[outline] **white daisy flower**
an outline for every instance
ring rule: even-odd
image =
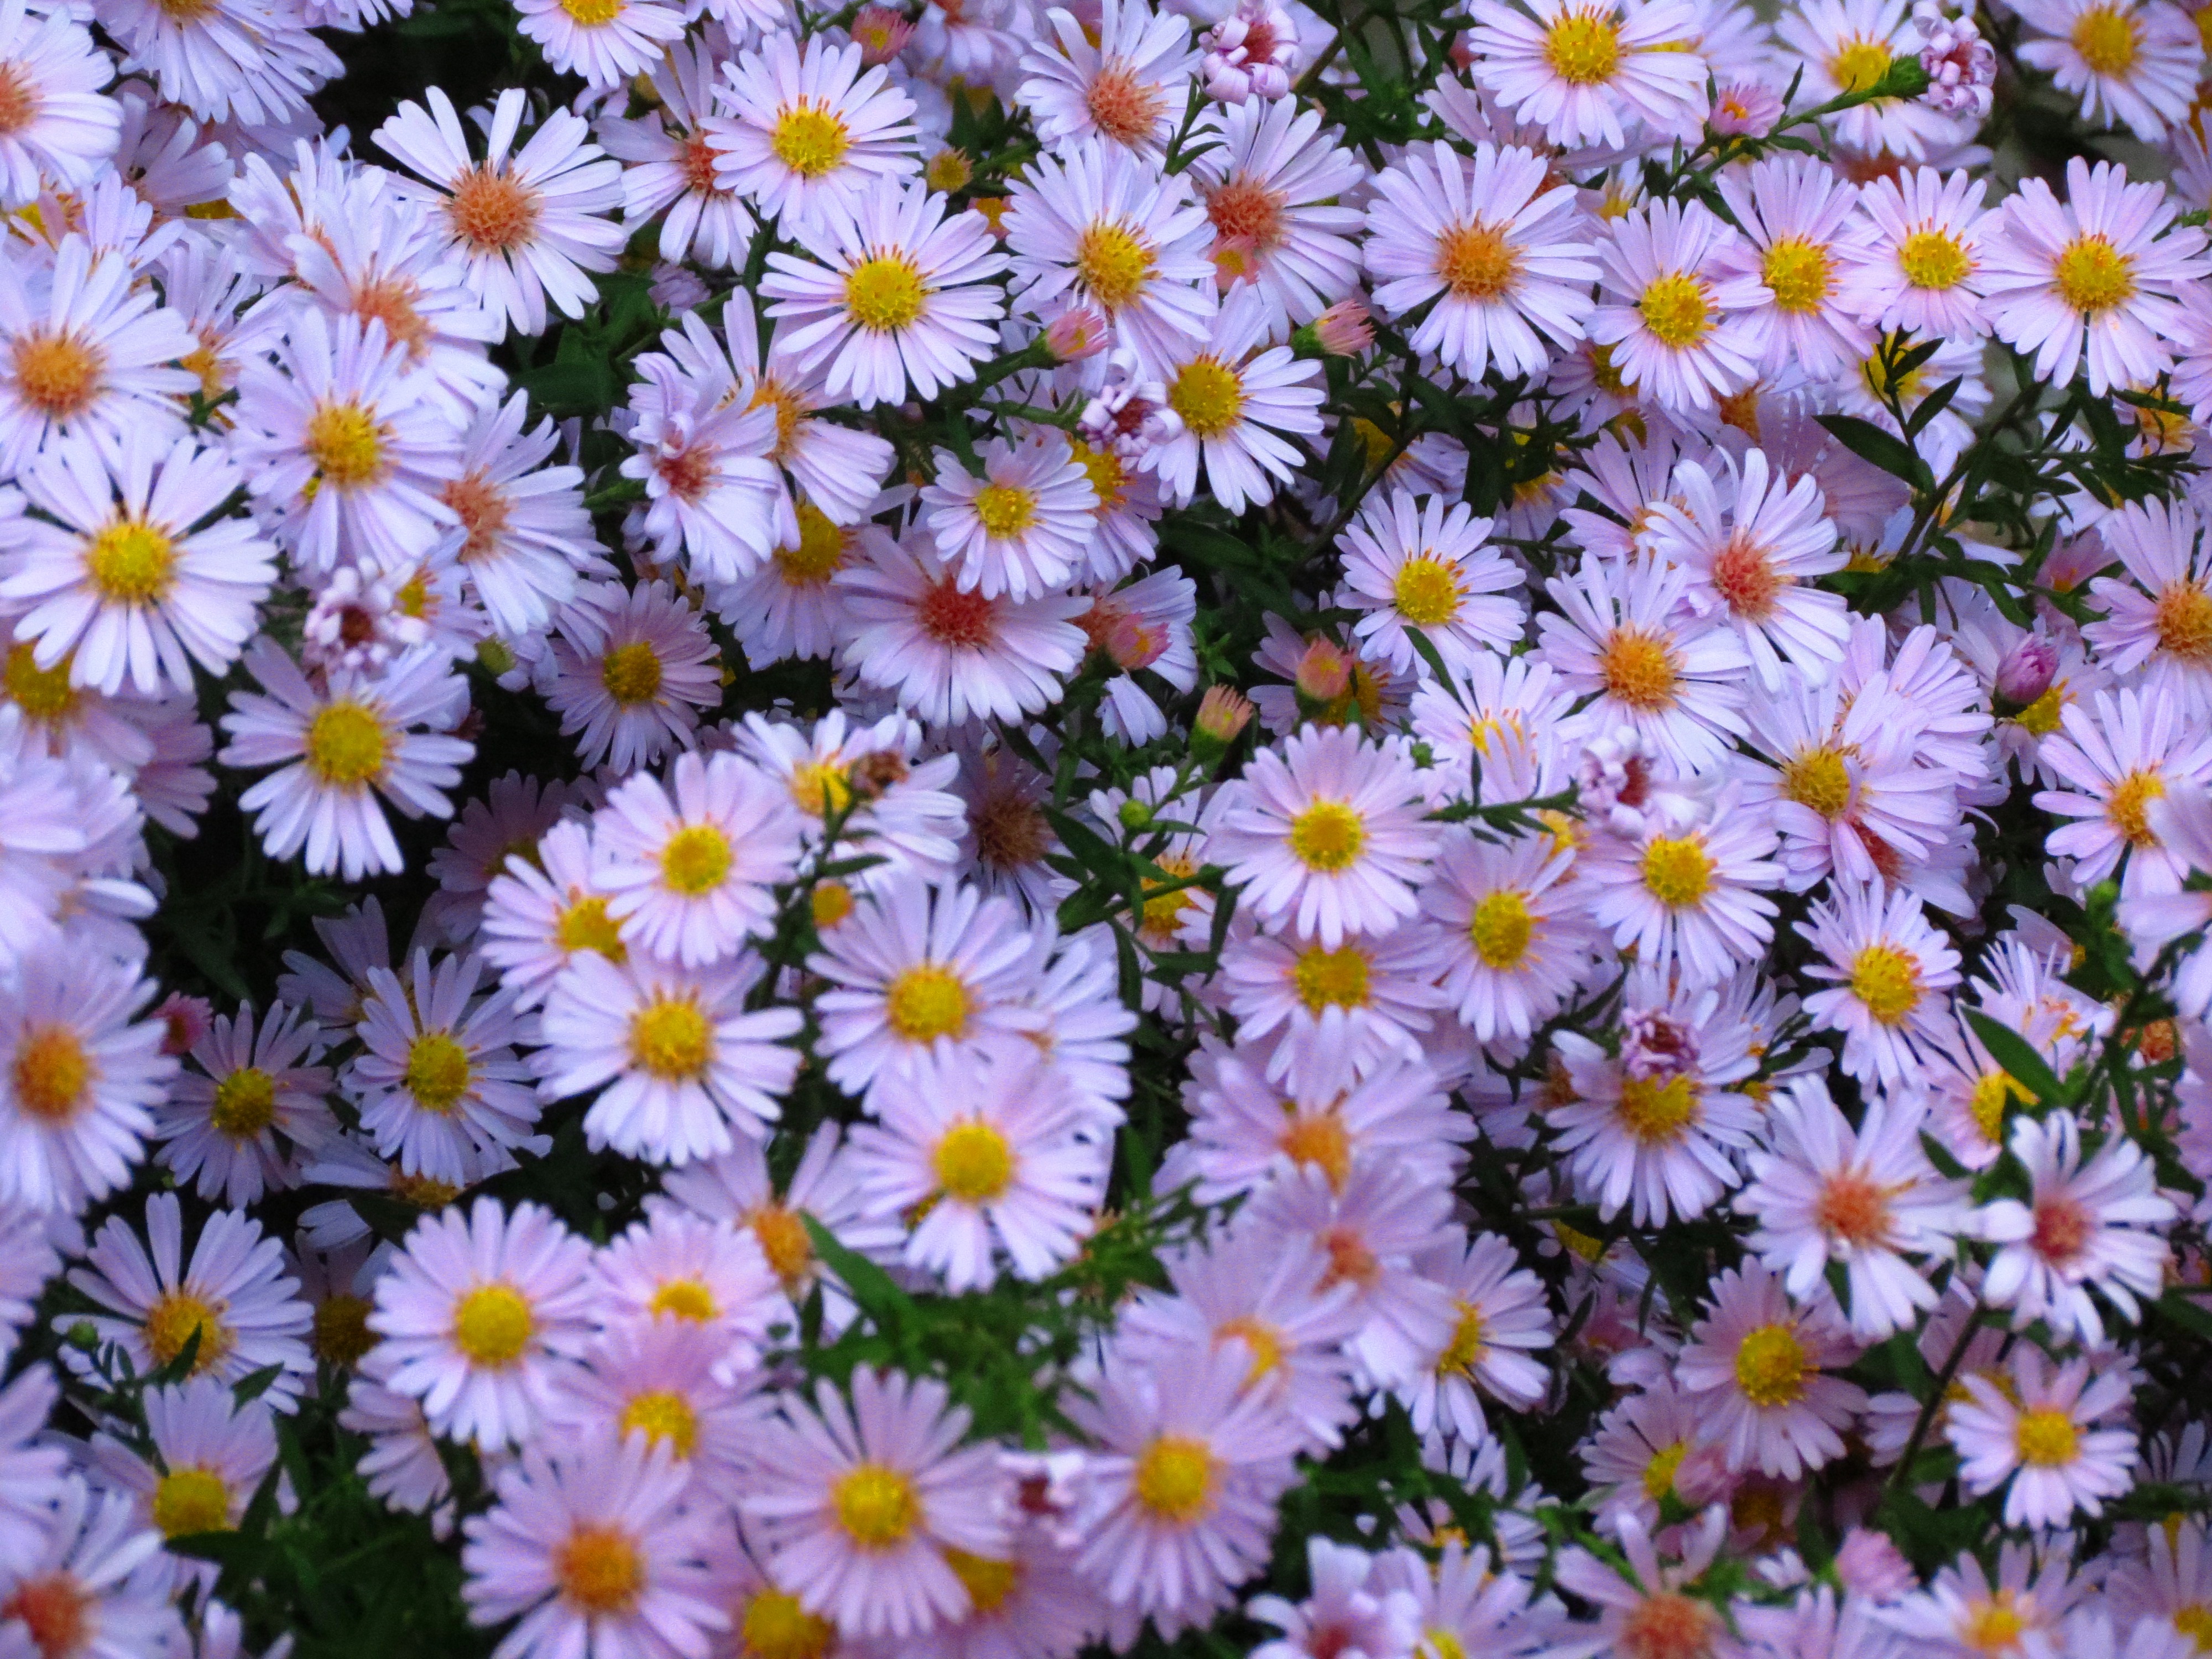
[[[1832,1312],[1820,1303],[1793,1306],[1778,1279],[1756,1261],[1718,1275],[1706,1316],[1693,1327],[1675,1367],[1682,1386],[1704,1416],[1702,1437],[1719,1443],[1731,1471],[1754,1470],[1791,1480],[1844,1455],[1842,1434],[1865,1406],[1866,1395],[1856,1385],[1825,1373],[1848,1365],[1856,1352]]]
[[[1894,58],[1913,58],[1924,45],[1907,0],[1802,0],[1778,17],[1777,30],[1790,76],[1799,76],[1798,97],[1810,106],[1848,94],[1867,92],[1881,83]],[[1891,155],[1907,162],[1931,161],[1949,153],[1971,138],[1970,125],[1944,112],[1925,98],[1892,97],[1869,100],[1830,118],[1837,140],[1852,155]]]
[[[802,44],[789,33],[776,32],[725,68],[719,102],[725,113],[705,122],[716,143],[716,175],[726,187],[750,201],[764,221],[777,222],[787,240],[811,237],[822,223],[821,208],[832,200],[854,210],[889,185],[915,175],[919,167],[914,101],[882,64],[865,68],[860,45],[815,34]]]
[[[716,647],[702,615],[664,580],[627,587],[612,581],[585,586],[556,618],[550,653],[554,679],[545,696],[549,708],[560,717],[562,735],[575,739],[580,762],[587,767],[606,763],[623,775],[658,759],[672,748],[690,746],[702,708],[714,708],[723,698]]]
[[[1862,319],[1882,330],[1899,330],[1926,338],[1954,337],[1988,331],[1980,295],[1985,247],[2001,223],[1999,210],[1982,205],[1989,182],[1962,168],[1945,174],[1931,167],[1905,167],[1895,178],[1880,177],[1865,185],[1859,198],[1869,223],[1868,237],[1841,250],[1847,264],[1841,278],[1840,301]]]
[[[2124,860],[2122,891],[2130,899],[2175,893],[2187,877],[2186,863],[2162,843],[2147,816],[2148,805],[2174,788],[2212,785],[2212,739],[2184,705],[2170,695],[2129,689],[2096,693],[2088,707],[2070,703],[2060,712],[2061,732],[2041,743],[2038,759],[2066,787],[2037,792],[2037,810],[2073,821],[2051,831],[2045,844],[2051,855],[2072,860],[2072,880],[2084,886],[2111,877]]]
[[[1880,879],[1864,887],[1838,884],[1826,903],[1816,903],[1797,930],[1826,959],[1806,966],[1807,977],[1829,985],[1805,998],[1805,1012],[1817,1027],[1842,1033],[1844,1071],[1869,1086],[1899,1087],[1917,1075],[1923,1051],[1946,1034],[1949,991],[1960,982],[1958,951],[1927,921],[1920,898],[1905,890],[1889,890]]]
[[[31,11],[21,0],[9,0],[0,11],[0,204],[14,211],[38,200],[46,176],[68,187],[83,186],[118,149],[124,112],[116,100],[102,94],[113,78],[112,63],[95,48],[86,29],[66,11]]]
[[[1104,0],[1095,25],[1057,7],[1044,14],[1058,48],[1041,40],[1029,47],[1020,61],[1024,75],[1013,100],[1030,110],[1041,143],[1049,150],[1094,136],[1148,156],[1164,153],[1185,112],[1190,79],[1199,63],[1188,19],[1171,11],[1156,12],[1146,0]]]
[[[921,491],[924,518],[939,557],[963,588],[990,599],[1003,594],[1018,602],[1064,591],[1085,562],[1085,544],[1091,534],[1097,499],[1086,469],[1075,460],[1069,441],[1058,432],[1043,431],[1019,444],[996,440],[980,451],[981,475],[971,472],[950,450],[936,451],[937,479]]]
[[[1815,157],[1783,155],[1756,161],[1740,177],[1732,173],[1723,180],[1722,192],[1743,235],[1716,255],[1715,270],[1751,276],[1763,291],[1763,301],[1744,315],[1764,373],[1772,374],[1789,370],[1818,380],[1829,378],[1863,359],[1872,344],[1870,331],[1843,303],[1843,273],[1870,234],[1858,207],[1859,190]]]
[[[1419,1434],[1438,1429],[1470,1441],[1480,1441],[1489,1434],[1480,1398],[1484,1394],[1515,1410],[1528,1410],[1542,1401],[1551,1384],[1550,1371],[1528,1352],[1553,1346],[1553,1330],[1543,1281],[1523,1266],[1510,1242],[1495,1235],[1483,1233],[1466,1241],[1450,1240],[1414,1259],[1414,1269],[1450,1291],[1456,1306],[1456,1323],[1430,1368],[1411,1388],[1399,1389]]]
[[[1589,972],[1595,935],[1587,915],[1588,892],[1572,877],[1575,853],[1543,837],[1518,837],[1500,844],[1455,826],[1447,829],[1429,881],[1420,888],[1420,907],[1449,940],[1441,989],[1460,1020],[1481,1042],[1524,1040],[1559,1009]]]
[[[1407,490],[1397,489],[1367,502],[1339,539],[1344,554],[1345,602],[1367,613],[1353,627],[1364,654],[1381,658],[1396,672],[1422,674],[1424,663],[1407,635],[1417,629],[1449,669],[1467,673],[1479,658],[1510,648],[1522,637],[1527,610],[1519,599],[1492,597],[1523,585],[1524,574],[1487,541],[1492,521],[1475,517],[1464,503],[1449,503],[1432,495],[1424,503]]]
[[[1632,837],[1610,837],[1593,849],[1582,866],[1595,890],[1592,915],[1601,927],[1612,928],[1615,945],[1655,972],[1671,967],[1688,987],[1718,985],[1741,964],[1759,959],[1771,939],[1777,907],[1764,890],[1780,886],[1782,871],[1771,860],[1777,838],[1765,814],[1742,809],[1738,787],[1724,784],[1704,822],[1679,825],[1653,812]]]
[[[34,641],[34,659],[42,670],[65,665],[70,681],[113,696],[128,682],[142,696],[193,689],[195,665],[218,677],[235,661],[258,624],[258,609],[275,579],[274,551],[245,518],[216,518],[246,483],[243,474],[221,450],[202,450],[193,439],[138,427],[116,440],[69,437],[52,444],[21,481],[27,499],[47,518],[26,520],[21,549],[0,562],[0,604],[21,613],[16,636]]]
[[[1728,258],[1738,235],[1700,202],[1662,200],[1613,220],[1598,243],[1607,298],[1584,325],[1590,340],[1607,347],[1625,385],[1669,411],[1704,410],[1749,386],[1757,377],[1764,335],[1749,317],[1769,301],[1759,277],[1740,272]]]
[[[489,398],[477,405],[463,439],[459,474],[444,483],[441,497],[461,525],[462,539],[456,555],[469,587],[501,635],[536,635],[576,594],[578,575],[606,568],[582,500],[583,471],[570,464],[544,465],[560,446],[561,438],[550,417],[528,429],[528,398],[519,392],[502,402]]]
[[[2100,1426],[2132,1407],[2136,1376],[2124,1364],[2109,1370],[2080,1356],[2055,1367],[2030,1343],[2014,1347],[2008,1374],[1996,1378],[1970,1374],[1961,1379],[1968,1397],[1950,1405],[1943,1431],[1959,1454],[1960,1482],[1976,1498],[2006,1486],[2003,1516],[2007,1525],[2043,1528],[2065,1526],[2078,1510],[2094,1517],[2102,1514],[2105,1501],[2129,1492],[2137,1456],[2136,1435],[2126,1425]]]
[[[1477,82],[1519,120],[1541,128],[1553,144],[1569,149],[1590,143],[1624,148],[1632,126],[1649,126],[1655,136],[1683,137],[1695,132],[1705,117],[1708,64],[1695,44],[1700,14],[1687,0],[1533,0],[1525,11],[1499,0],[1477,0],[1472,38]]]
[[[611,113],[599,119],[594,133],[607,153],[624,164],[623,178],[624,224],[633,229],[659,219],[658,250],[666,262],[695,259],[708,269],[726,270],[743,264],[757,228],[752,215],[716,170],[721,153],[710,125],[722,55],[714,42],[703,38],[695,41],[673,41],[650,75],[658,105],[634,120]]]
[[[279,1001],[258,1020],[250,1004],[233,1017],[218,1015],[189,1053],[198,1069],[185,1069],[172,1083],[166,1104],[156,1113],[155,1137],[163,1142],[159,1159],[182,1183],[193,1181],[201,1198],[243,1206],[294,1183],[292,1153],[318,1146],[337,1127],[325,1103],[332,1079],[329,1068],[314,1063],[324,1049],[321,1026]]]
[[[2017,15],[2038,34],[2019,42],[2021,61],[2051,74],[2058,89],[2080,97],[2084,120],[2104,126],[2123,126],[2147,143],[2156,143],[2189,119],[2206,52],[2192,14],[2161,0],[2025,0]]]
[[[307,115],[309,97],[344,72],[344,64],[310,29],[306,9],[268,0],[215,0],[180,11],[155,0],[113,0],[102,7],[101,27],[123,49],[127,64],[149,73],[164,99],[183,106],[204,123],[231,121],[254,128],[282,127]]]
[[[594,91],[617,88],[658,67],[665,52],[685,35],[684,12],[654,0],[516,0],[517,31],[537,44],[555,72],[578,74]]]
[[[1273,499],[1278,483],[1290,483],[1304,455],[1295,440],[1322,430],[1320,406],[1326,398],[1320,362],[1298,358],[1287,345],[1267,346],[1269,325],[1266,305],[1250,286],[1231,288],[1200,349],[1180,346],[1163,370],[1165,410],[1175,416],[1175,430],[1146,449],[1140,465],[1157,474],[1172,500],[1187,504],[1195,494],[1202,465],[1207,495],[1232,514]]]
[[[1367,177],[1363,161],[1323,131],[1322,113],[1291,99],[1255,100],[1224,110],[1218,136],[1194,156],[1190,174],[1214,234],[1213,264],[1232,287],[1249,284],[1257,291],[1268,310],[1271,341],[1285,341],[1292,329],[1311,324],[1330,307],[1358,293],[1362,253],[1357,240],[1367,216],[1340,199]]]

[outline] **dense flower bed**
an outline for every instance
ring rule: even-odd
[[[2202,445],[2212,413],[2212,12],[2162,0],[3,0],[0,45],[0,1659],[1065,1659],[1081,1651],[1274,1659],[2173,1659],[2211,1650],[2212,576]]]

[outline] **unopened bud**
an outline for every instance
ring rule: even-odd
[[[188,1053],[206,1036],[211,1026],[212,1007],[208,1000],[173,993],[155,1011],[155,1017],[163,1023],[164,1033],[161,1053],[175,1057]]]
[[[67,1330],[65,1339],[71,1346],[83,1352],[92,1352],[99,1346],[99,1335],[96,1328],[90,1322],[81,1320],[73,1323]]]
[[[948,193],[963,189],[974,178],[974,167],[969,158],[959,149],[949,148],[938,152],[927,165],[924,174],[925,181],[929,190]]]
[[[1191,737],[1191,754],[1208,769],[1218,765],[1253,717],[1254,706],[1249,700],[1229,686],[1215,685],[1204,693],[1194,724]]]
[[[2010,715],[2033,704],[2049,691],[2057,667],[2057,650],[2051,641],[2040,635],[2029,635],[2010,651],[1998,665],[1994,682],[1994,696],[1999,714]]]
[[[1104,349],[1111,337],[1111,328],[1103,313],[1088,306],[1075,305],[1058,314],[1046,328],[1045,341],[1055,362],[1065,363],[1089,359]]]
[[[1142,831],[1151,824],[1155,816],[1152,806],[1140,799],[1131,798],[1121,804],[1118,812],[1119,821],[1124,829],[1133,833]]]
[[[1114,617],[1104,636],[1104,649],[1117,666],[1126,672],[1152,666],[1164,653],[1168,641],[1166,629],[1149,628],[1141,619],[1124,613]]]
[[[913,33],[914,25],[900,10],[886,6],[872,4],[863,7],[854,18],[850,27],[851,38],[861,49],[863,65],[872,67],[889,62],[904,48]]]
[[[1361,354],[1372,346],[1374,336],[1368,307],[1358,299],[1346,299],[1328,307],[1312,325],[1322,349],[1329,356],[1351,356]]]
[[[1310,642],[1298,663],[1294,678],[1294,690],[1300,712],[1310,719],[1341,703],[1352,689],[1353,660],[1343,648],[1327,638],[1317,638]]]
[[[513,670],[517,661],[514,653],[504,641],[493,637],[487,637],[478,641],[476,651],[477,660],[485,670],[495,677],[502,676]]]

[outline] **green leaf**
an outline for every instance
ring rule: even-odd
[[[1907,444],[1892,434],[1866,420],[1847,415],[1825,414],[1816,416],[1820,423],[1855,453],[1882,471],[1921,490],[1933,489],[1934,481],[1926,466]]]
[[[1962,1010],[1966,1020],[1991,1055],[2014,1082],[2045,1106],[2062,1103],[2067,1091],[2045,1060],[2020,1034],[1976,1009]]]
[[[916,1313],[916,1304],[880,1267],[841,1243],[813,1215],[802,1212],[801,1217],[817,1255],[838,1279],[876,1327],[887,1332],[911,1320]]]

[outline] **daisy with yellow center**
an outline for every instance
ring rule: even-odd
[[[1830,984],[1806,998],[1806,1011],[1815,1024],[1844,1035],[1843,1066],[1847,1073],[1868,1083],[1892,1085],[1917,1074],[1923,1049],[1947,1034],[1948,990],[1959,982],[1959,953],[1928,921],[1920,896],[1904,888],[1891,890],[1880,879],[1864,886],[1839,880],[1827,902],[1815,905],[1799,931],[1826,959],[1807,969],[1808,975]]]
[[[1146,449],[1143,465],[1157,473],[1170,499],[1188,503],[1198,490],[1202,470],[1207,495],[1233,514],[1272,498],[1278,484],[1291,479],[1301,457],[1290,439],[1321,432],[1321,363],[1299,358],[1286,346],[1269,344],[1270,322],[1266,305],[1250,286],[1239,286],[1228,295],[1201,349],[1181,351],[1164,373],[1166,411],[1174,416],[1174,434]]]

